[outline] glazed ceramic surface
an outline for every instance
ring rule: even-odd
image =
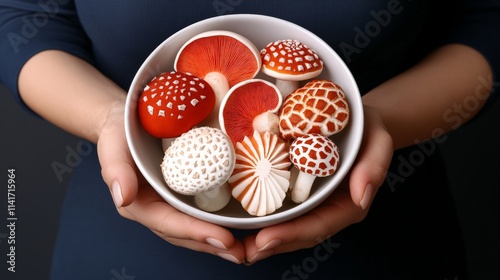
[[[222,16],[208,19],[189,26],[179,31],[168,38],[153,51],[140,68],[133,80],[128,93],[125,115],[125,125],[127,141],[134,160],[140,171],[155,190],[171,205],[181,211],[202,220],[228,227],[244,229],[260,228],[283,222],[299,216],[311,210],[332,194],[351,168],[360,147],[363,129],[363,112],[360,94],[354,78],[345,64],[337,54],[321,39],[307,30],[290,22],[268,16],[243,14]],[[162,148],[161,140],[150,136],[141,126],[137,112],[137,106],[138,98],[145,85],[155,76],[166,71],[172,71],[176,54],[183,44],[197,34],[212,30],[226,30],[238,33],[249,39],[260,49],[264,48],[268,43],[281,39],[297,39],[316,51],[324,63],[324,70],[318,78],[328,79],[340,85],[345,91],[350,106],[350,121],[346,128],[341,132],[330,137],[340,149],[340,165],[335,174],[329,177],[316,179],[309,198],[301,204],[296,204],[286,199],[284,205],[275,212],[267,216],[257,217],[248,214],[237,200],[232,199],[228,206],[221,210],[213,213],[203,211],[196,207],[192,196],[186,196],[178,194],[171,190],[164,181],[160,166],[164,154]],[[274,79],[261,73],[256,77],[274,82]]]

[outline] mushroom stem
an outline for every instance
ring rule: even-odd
[[[293,187],[291,194],[292,201],[296,203],[301,203],[305,201],[309,196],[311,188],[313,183],[316,178],[316,176],[305,172],[300,171],[298,175],[294,186]]]
[[[290,193],[291,191],[294,187],[296,183],[298,175],[299,175],[300,170],[294,165],[292,165],[292,166],[289,171],[290,171],[289,188]]]
[[[215,106],[220,106],[222,100],[229,89],[229,84],[227,78],[222,74],[218,72],[209,72],[204,78],[205,81],[211,86],[215,93],[216,97],[216,101]]]
[[[275,114],[271,112],[268,111],[260,114],[255,117],[253,121],[253,126],[254,130],[260,133],[268,132],[272,134],[279,134],[279,117]]]
[[[299,88],[299,81],[291,81],[279,79],[276,79],[276,85],[279,90],[281,93],[283,98],[284,98],[290,94],[290,93]]]
[[[225,183],[219,187],[195,195],[194,198],[196,205],[201,209],[208,212],[214,212],[220,210],[226,206],[229,202],[231,197],[231,193],[229,187],[227,183]]]
[[[205,120],[204,123],[211,127],[220,128],[219,121],[219,111],[220,105],[226,94],[229,90],[229,84],[226,77],[222,74],[218,72],[210,72],[203,78],[212,88],[215,94],[216,99],[214,107],[212,111],[209,115]]]

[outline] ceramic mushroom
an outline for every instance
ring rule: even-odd
[[[290,147],[290,159],[294,165],[299,171],[295,184],[291,192],[291,199],[296,203],[303,203],[309,196],[312,185],[314,181],[317,177],[324,177],[332,175],[336,170],[339,164],[339,152],[338,148],[332,140],[320,134],[309,134],[296,138]]]
[[[173,190],[181,194],[195,196],[195,201],[201,209],[212,212],[222,209],[229,201],[231,196],[229,191],[221,188],[227,188],[227,182],[233,171],[235,163],[235,154],[234,149],[230,140],[220,129],[209,127],[198,127],[192,129],[178,137],[166,151],[161,166],[162,172],[166,183]],[[211,197],[210,201],[206,200]]]
[[[232,87],[223,100],[220,107],[219,116],[220,127],[231,139],[233,143],[239,142],[243,140],[245,136],[251,136],[255,130],[262,133],[267,131],[275,134],[279,133],[277,113],[282,103],[282,98],[280,93],[275,85],[267,81],[259,79],[251,79],[239,83]]]
[[[323,63],[315,51],[309,48],[297,40],[288,39],[286,40],[280,40],[270,43],[260,51],[262,62],[262,72],[276,79],[276,84],[283,96],[283,98],[299,87],[299,82],[317,77],[323,71]]]
[[[339,85],[327,80],[314,80],[291,93],[284,101],[279,116],[280,137],[287,140],[292,140],[299,136],[314,133],[330,136],[341,131],[348,124],[349,118],[349,108],[346,96],[343,90]]]
[[[239,34],[233,32],[220,30],[203,32],[192,38],[182,46],[177,55],[174,64],[174,68],[178,71],[191,73],[204,79],[211,85],[215,92],[216,96],[216,104],[212,113],[205,124],[215,127],[219,126],[218,117],[218,112],[219,106],[224,96],[231,87],[240,82],[245,80],[254,78],[259,72],[261,67],[261,62],[259,51],[251,41]]]
[[[250,215],[259,216],[263,216],[274,212],[282,206],[288,190],[290,173],[288,169],[291,164],[288,154],[288,148],[285,142],[276,135],[268,132],[260,133],[255,130],[252,136],[246,136],[243,141],[236,143],[236,164],[233,173],[228,182],[231,188],[233,197],[240,201],[243,207]]]
[[[172,71],[163,73],[153,78],[146,86],[140,96],[138,102],[138,115],[143,128],[151,135],[158,138],[171,138],[176,137],[187,131],[205,119],[211,112],[215,104],[215,95],[210,85],[200,78],[190,74]]]

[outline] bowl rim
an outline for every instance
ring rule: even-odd
[[[135,164],[148,183],[154,188],[165,201],[178,210],[196,218],[212,223],[231,228],[248,229],[261,228],[290,220],[304,214],[317,206],[327,198],[338,186],[349,172],[359,152],[363,136],[364,124],[364,115],[360,93],[356,82],[351,72],[345,63],[335,51],[323,40],[315,34],[301,26],[290,21],[275,17],[266,15],[254,14],[232,14],[212,17],[193,23],[177,31],[167,38],[154,49],[143,62],[135,74],[127,93],[124,117],[125,133],[127,144]],[[223,216],[216,213],[207,212],[190,205],[180,200],[162,186],[156,186],[155,181],[143,165],[139,164],[141,160],[135,147],[136,143],[132,134],[130,122],[132,117],[130,107],[130,102],[135,102],[134,97],[134,92],[140,83],[139,78],[140,74],[145,71],[160,50],[171,41],[176,39],[181,34],[195,29],[206,24],[227,19],[250,20],[265,20],[289,25],[293,28],[300,30],[308,36],[312,38],[325,47],[329,54],[334,56],[341,63],[335,67],[342,67],[347,77],[351,80],[354,92],[350,93],[349,99],[350,104],[356,104],[361,109],[356,112],[355,124],[350,124],[353,131],[357,136],[351,144],[352,148],[348,158],[343,158],[340,168],[347,170],[340,174],[334,174],[335,178],[329,182],[327,186],[323,188],[313,197],[311,197],[299,205],[283,211],[264,216],[236,217]]]

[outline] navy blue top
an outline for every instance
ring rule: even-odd
[[[155,47],[176,31],[199,20],[224,14],[247,13],[270,15],[294,22],[317,34],[339,53],[350,68],[364,93],[410,66],[430,50],[450,42],[467,44],[483,54],[497,73],[500,68],[500,1],[490,0],[461,1],[435,0],[370,0],[348,1],[318,0],[215,0],[205,1],[183,0],[158,1],[80,0],[0,0],[0,79],[18,98],[17,81],[20,69],[29,58],[42,50],[57,49],[69,52],[88,61],[126,90],[139,66]],[[53,279],[170,279],[454,279],[463,277],[463,252],[452,200],[448,192],[437,153],[424,154],[421,147],[398,151],[389,172],[401,175],[396,185],[386,184],[381,187],[366,219],[361,223],[351,226],[314,248],[275,256],[250,267],[237,266],[215,257],[173,246],[157,237],[143,226],[120,217],[114,207],[107,187],[102,180],[95,149],[73,173],[64,204],[59,235],[54,257]],[[234,232],[241,236],[249,232]]]
[[[199,1],[187,0],[155,1],[41,0],[3,0],[0,4],[0,48],[0,80],[17,96],[17,79],[19,71],[27,59],[44,49],[59,49],[72,53],[93,63],[105,74],[125,89],[127,89],[137,69],[152,50],[171,34],[192,23],[210,17],[235,13],[249,13],[270,15],[294,22],[312,31],[332,46],[348,64],[359,83],[363,93],[399,72],[420,56],[422,52],[445,42],[455,42],[469,45],[478,50],[489,60],[494,69],[500,68],[500,38],[496,35],[500,29],[500,1],[490,0],[462,1],[447,1],[375,0],[353,1],[307,0],[285,1],[254,0],[250,1],[232,0]]]

